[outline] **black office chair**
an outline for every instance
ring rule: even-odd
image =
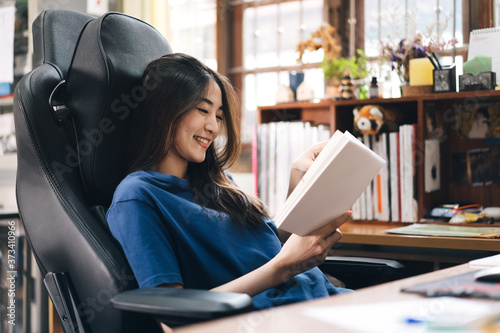
[[[233,314],[252,309],[251,299],[247,295],[161,288],[150,290],[138,290],[118,295],[122,291],[137,289],[136,281],[119,245],[109,233],[105,219],[105,210],[122,175],[125,146],[131,115],[144,93],[141,89],[141,76],[147,64],[154,59],[171,52],[169,45],[155,29],[140,20],[118,13],[109,13],[97,19],[85,14],[64,10],[49,10],[42,13],[33,24],[34,46],[34,68],[16,87],[14,109],[18,151],[17,198],[19,211],[30,244],[47,288],[65,332],[141,332],[153,331],[159,327],[151,318],[120,310],[115,307],[155,314],[171,326]],[[137,304],[131,307],[130,300]]]
[[[146,92],[141,87],[142,72],[150,61],[171,52],[169,45],[157,31],[144,22],[120,13],[109,13],[99,18],[67,10],[49,10],[43,12],[33,24],[34,46],[34,69],[22,79],[16,87],[14,108],[18,153],[17,198],[19,211],[27,236],[48,291],[65,332],[123,332],[154,331],[158,326],[151,315],[162,320],[172,327],[248,311],[253,308],[251,298],[241,294],[162,288],[137,289],[137,284],[120,246],[110,234],[105,219],[105,211],[111,201],[112,195],[123,174],[124,156],[131,115]]]

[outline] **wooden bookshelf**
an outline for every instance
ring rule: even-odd
[[[285,103],[272,106],[258,107],[257,123],[266,123],[276,121],[291,121],[296,120],[307,121],[317,124],[329,124],[332,132],[337,129],[353,131],[353,116],[352,112],[355,107],[369,104],[388,105],[401,109],[404,114],[403,123],[410,124],[417,123],[417,147],[416,158],[418,182],[418,219],[428,218],[432,208],[444,202],[468,202],[481,204],[485,206],[500,206],[500,182],[492,183],[485,185],[460,185],[455,183],[453,176],[453,155],[476,149],[492,148],[499,149],[498,142],[496,146],[487,146],[484,139],[477,139],[461,138],[458,133],[460,115],[465,118],[480,105],[500,105],[500,91],[475,91],[454,93],[428,94],[419,96],[388,99],[346,100],[335,101],[329,100],[322,100],[315,103],[311,102]],[[424,140],[429,138],[428,128],[426,122],[426,114],[432,115],[442,130],[440,140],[441,185],[439,190],[429,193],[425,193],[424,180]]]

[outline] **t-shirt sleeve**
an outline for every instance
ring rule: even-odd
[[[164,283],[178,283],[183,284],[172,236],[165,225],[151,206],[139,200],[127,200],[114,203],[107,213],[107,219],[111,232],[114,237],[121,245],[128,261],[141,288],[148,287],[154,287]]]

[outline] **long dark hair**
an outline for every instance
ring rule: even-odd
[[[205,160],[201,163],[188,163],[187,173],[190,183],[194,201],[205,207],[229,214],[233,221],[252,226],[259,226],[267,216],[261,201],[237,188],[224,171],[237,161],[240,151],[240,135],[237,114],[239,103],[234,89],[227,78],[212,70],[193,57],[177,53],[163,56],[150,63],[143,74],[143,86],[148,93],[134,115],[134,124],[130,139],[129,162],[128,172],[151,169],[160,163],[173,145],[178,126],[185,115],[196,107],[206,95],[208,85],[212,81],[218,85],[222,93],[223,113],[223,124],[219,135],[225,143],[220,147],[215,147],[215,142],[207,149]]]

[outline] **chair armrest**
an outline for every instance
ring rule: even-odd
[[[323,271],[334,276],[339,273],[366,274],[388,275],[397,273],[404,269],[405,266],[394,260],[360,257],[329,256],[327,256],[324,262],[318,267]]]
[[[157,287],[159,288],[148,288],[136,289],[122,292],[114,296],[111,300],[114,307],[121,310],[150,314],[172,327],[203,321],[210,320],[253,310],[253,305],[251,297],[245,294],[221,292],[215,292],[202,290],[169,288]]]

